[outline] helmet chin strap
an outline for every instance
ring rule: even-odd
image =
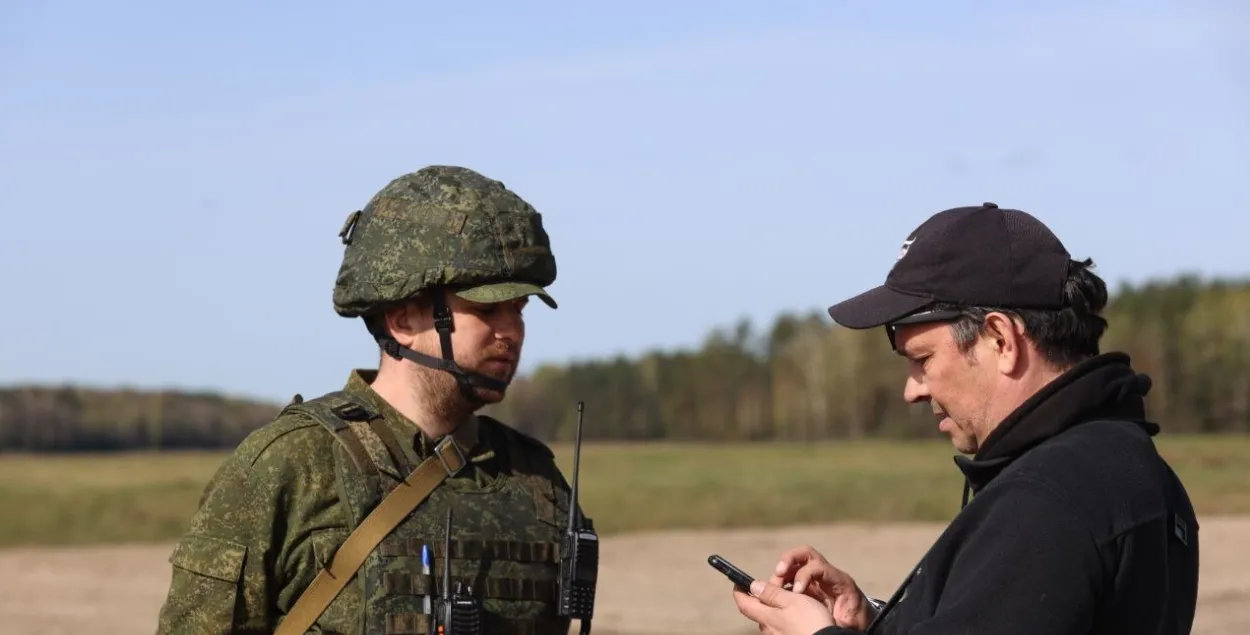
[[[481,403],[480,398],[474,393],[474,387],[480,387],[503,392],[510,383],[463,369],[454,359],[451,340],[451,334],[454,329],[453,319],[443,294],[437,293],[432,297],[434,323],[441,345],[441,358],[430,356],[402,346],[394,339],[388,336],[378,337],[378,341],[384,352],[396,359],[404,358],[421,365],[450,373],[454,376],[462,394],[472,402]]]

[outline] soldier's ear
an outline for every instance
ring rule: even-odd
[[[384,325],[392,337],[403,347],[411,347],[420,333],[433,328],[433,322],[431,312],[419,303],[414,301],[399,303],[387,309],[383,315]]]

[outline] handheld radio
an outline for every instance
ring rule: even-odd
[[[595,598],[599,558],[599,542],[591,520],[582,516],[578,503],[580,456],[584,402],[578,401],[577,406],[578,417],[574,449],[574,459],[569,506],[568,525],[561,544],[560,574],[558,584],[558,615],[580,620],[580,635],[590,634]]]
[[[442,590],[438,615],[440,623],[437,630],[437,635],[481,635],[482,610],[480,602],[473,594],[472,588],[462,581],[458,581],[453,590],[450,571],[451,549],[450,536],[451,532],[452,510],[449,506],[447,513],[444,544]]]

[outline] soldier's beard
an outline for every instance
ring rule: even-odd
[[[501,401],[506,394],[502,391],[475,386],[472,391],[476,398],[472,400],[461,391],[457,377],[451,373],[414,364],[416,389],[420,403],[426,404],[431,416],[440,421],[459,422],[484,406]],[[462,364],[464,370],[502,381],[512,381],[517,366],[486,362],[492,357],[509,353],[509,347],[501,346],[483,352],[475,362]]]

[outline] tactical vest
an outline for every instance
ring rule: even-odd
[[[497,635],[566,635],[571,621],[556,614],[561,535],[567,518],[568,493],[560,486],[549,449],[489,417],[479,416],[479,439],[492,449],[486,458],[501,466],[493,481],[480,488],[474,481],[472,464],[466,465],[459,477],[445,481],[371,553],[351,583],[360,592],[359,602],[343,593],[323,612],[321,622],[358,622],[362,635],[431,635],[431,612],[437,605],[446,558],[450,555],[452,589],[459,581],[467,584],[482,604],[482,632]],[[380,414],[366,402],[341,390],[321,397],[291,404],[287,409],[299,411],[322,423],[338,440],[334,450],[337,490],[348,512],[349,531],[354,530],[369,513],[416,466],[409,463]],[[449,505],[453,512],[449,554],[444,553],[445,524]],[[428,546],[434,558],[427,572],[423,571],[422,548]]]

